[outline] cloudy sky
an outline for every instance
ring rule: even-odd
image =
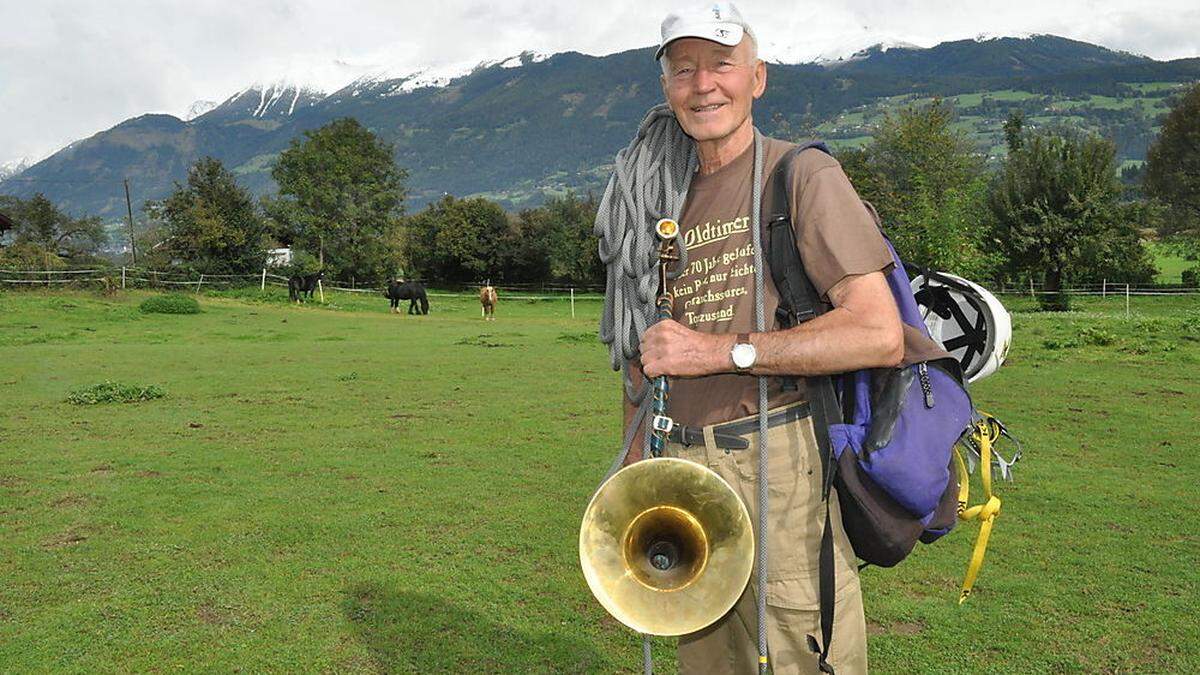
[[[402,75],[425,66],[449,67],[511,56],[525,50],[552,53],[571,50],[600,55],[656,43],[661,16],[685,0],[609,0],[601,4],[547,0],[234,0],[0,0],[0,165],[24,158],[41,159],[69,143],[145,112],[184,114],[195,100],[219,101],[254,82],[288,79],[331,91],[359,76],[383,69]],[[1192,0],[1005,0],[743,0],[738,6],[758,32],[766,59],[797,61],[846,54],[878,41],[902,41],[923,46],[981,35],[1055,34],[1166,60],[1200,55],[1200,4]]]

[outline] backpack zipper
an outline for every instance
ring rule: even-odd
[[[918,373],[924,396],[924,401],[926,408],[934,408],[934,403],[931,385],[928,373],[927,363],[923,362],[918,365]]]

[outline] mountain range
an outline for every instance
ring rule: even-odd
[[[286,83],[256,84],[216,104],[198,101],[184,118],[161,114],[142,114],[73,144],[1,181],[0,192],[24,197],[40,191],[69,212],[115,219],[125,214],[123,181],[128,178],[137,210],[145,200],[165,197],[198,158],[209,155],[222,160],[254,194],[268,194],[276,189],[269,172],[273,162],[293,139],[334,119],[352,116],[394,146],[396,162],[409,172],[407,206],[410,212],[445,194],[487,196],[510,208],[521,208],[567,190],[602,191],[615,153],[629,142],[646,110],[663,99],[652,47],[603,56],[567,52],[549,56],[529,53],[479,66],[454,78],[430,72],[361,78],[329,94]],[[996,152],[1002,119],[1013,109],[1021,109],[1036,123],[1056,123],[1087,128],[1116,138],[1122,160],[1141,160],[1169,96],[1182,85],[1200,79],[1200,57],[1163,62],[1053,35],[946,42],[930,48],[878,45],[842,59],[800,64],[770,64],[768,93],[755,106],[756,122],[765,133],[789,136],[819,134],[840,147],[867,142],[872,121],[890,109],[939,96],[955,100],[964,129],[987,152]]]

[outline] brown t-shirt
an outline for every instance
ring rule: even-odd
[[[711,175],[694,175],[680,219],[681,233],[688,250],[689,265],[674,283],[674,319],[696,331],[712,333],[755,332],[755,282],[751,200],[753,177],[753,146]],[[809,277],[822,297],[845,276],[884,270],[892,266],[892,258],[874,221],[836,160],[815,148],[798,155],[792,190],[792,215],[801,256]],[[668,409],[675,422],[688,425],[714,424],[754,414],[758,411],[758,388],[756,376],[731,373],[698,378],[672,379]],[[772,170],[793,144],[765,137],[763,145],[763,195],[770,194]],[[804,399],[803,380],[799,380],[799,391],[783,392],[781,378],[769,378],[768,399],[771,408]],[[762,300],[767,330],[779,329],[774,316],[780,299],[766,270]]]

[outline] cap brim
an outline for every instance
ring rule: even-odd
[[[744,35],[743,26],[733,23],[713,23],[710,22],[693,26],[680,27],[672,31],[671,35],[664,40],[655,54],[655,60],[660,59],[668,46],[676,40],[686,38],[698,38],[718,43],[727,46],[735,46],[740,43]]]

